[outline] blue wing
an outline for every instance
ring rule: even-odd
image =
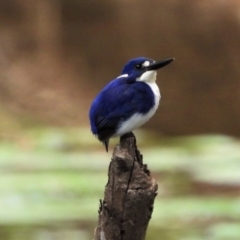
[[[100,93],[95,99],[92,104],[89,115],[91,125],[91,129],[94,134],[98,136],[99,140],[103,141],[110,138],[116,131],[116,130],[121,123],[129,118],[136,113],[147,113],[149,109],[153,107],[154,103],[154,95],[150,87],[144,82],[134,81],[128,77],[112,80]]]

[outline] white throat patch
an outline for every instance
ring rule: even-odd
[[[157,72],[153,70],[154,71],[147,71],[144,73],[138,78],[137,77],[137,81],[142,81],[147,83],[151,83],[156,82]]]

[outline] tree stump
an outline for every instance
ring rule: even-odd
[[[105,187],[104,200],[100,200],[99,216],[98,225],[95,231],[94,240],[144,240],[146,233],[149,221],[151,217],[153,209],[154,200],[157,194],[158,185],[155,180],[151,177],[150,172],[147,168],[147,165],[143,164],[142,156],[137,148],[134,133],[128,133],[120,138],[120,143],[114,148],[113,157],[110,163],[108,173],[108,181],[106,187]]]

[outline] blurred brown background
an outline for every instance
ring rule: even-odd
[[[107,82],[119,75],[124,64],[133,57],[144,56],[158,60],[168,57],[175,57],[176,61],[172,65],[158,73],[158,83],[161,89],[162,97],[161,105],[157,115],[146,125],[150,128],[158,129],[159,133],[166,135],[180,135],[204,133],[220,133],[240,136],[240,69],[239,65],[240,45],[240,2],[235,0],[203,0],[193,1],[187,0],[115,1],[105,0],[101,1],[61,0],[0,0],[0,108],[5,114],[10,115],[24,123],[39,123],[68,126],[88,125],[88,110],[93,98]]]
[[[135,131],[139,148],[153,176],[159,184],[159,193],[155,200],[153,215],[147,233],[146,240],[240,240],[240,110],[240,1],[234,0],[147,0],[88,1],[74,0],[0,0],[0,240],[93,240],[93,231],[97,224],[99,199],[103,196],[104,187],[107,181],[107,171],[112,152],[117,140],[111,140],[109,153],[105,152],[102,144],[91,135],[88,119],[88,111],[94,97],[109,81],[120,75],[123,65],[131,58],[143,56],[159,60],[170,57],[175,57],[176,61],[158,72],[158,84],[161,90],[162,100],[156,115],[139,131]]]

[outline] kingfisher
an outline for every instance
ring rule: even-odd
[[[131,60],[124,66],[120,76],[109,82],[96,97],[93,101],[89,112],[89,116],[92,133],[104,144],[107,152],[110,138],[118,136],[122,136],[132,131],[147,122],[155,113],[159,105],[161,94],[160,96],[160,91],[156,83],[157,70],[167,65],[172,62],[175,58],[169,58],[161,61],[157,61],[144,57],[139,57]]]

